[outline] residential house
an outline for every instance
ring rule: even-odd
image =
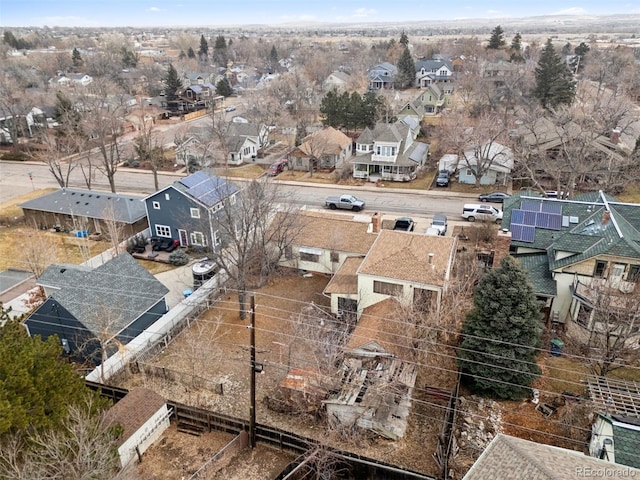
[[[107,411],[103,420],[103,427],[119,426],[122,430],[117,442],[120,465],[123,468],[143,454],[162,434],[170,425],[170,412],[164,399],[154,391],[141,387],[135,387]]]
[[[217,213],[224,208],[235,204],[239,189],[221,178],[202,170],[181,179],[145,198],[148,222],[152,235],[177,240],[182,247],[192,246],[196,247],[218,249],[222,240],[221,235],[216,226]]]
[[[463,154],[459,160],[458,167],[459,172],[458,177],[459,183],[470,184],[476,184],[476,176],[481,170],[485,170],[480,178],[480,185],[506,185],[510,178],[514,165],[514,160],[512,152],[509,148],[502,145],[496,142],[488,142],[478,147],[467,150]]]
[[[640,475],[640,470],[593,458],[585,455],[581,452],[535,442],[498,433],[492,440],[463,478],[463,480],[488,480],[501,479],[520,480],[543,479],[566,479],[584,476],[601,475],[597,472],[606,472],[609,477],[632,477]]]
[[[374,432],[388,439],[397,440],[404,436],[417,374],[416,362],[407,361],[403,351],[403,345],[407,343],[406,331],[408,326],[388,319],[397,307],[395,300],[389,299],[368,310],[367,314],[362,316],[355,328],[346,346],[341,367],[342,380],[336,391],[323,401],[329,421],[347,427],[357,426]]]
[[[145,230],[147,226],[146,212],[143,197],[92,190],[63,188],[19,204],[23,211],[26,223],[42,229],[50,229],[54,228],[59,231],[82,231],[83,235],[99,233],[108,238],[112,230],[111,225],[116,226],[123,240]]]
[[[304,138],[303,143],[291,152],[292,161],[291,165],[293,169],[298,170],[309,171],[319,169],[327,169],[332,170],[341,165],[352,156],[352,140],[342,132],[331,127],[326,127],[313,133]]]
[[[518,67],[511,62],[503,61],[494,62],[486,61],[482,63],[480,70],[480,74],[484,82],[488,82],[498,87],[503,85],[517,73]]]
[[[621,415],[599,413],[592,427],[592,432],[589,450],[589,454],[593,457],[609,461],[620,465],[624,465],[640,469],[640,457],[638,454],[640,451],[640,417],[629,417]]]
[[[438,163],[438,171],[446,171],[452,174],[457,171],[459,162],[458,155],[454,154],[444,154]]]
[[[226,146],[227,156],[226,164],[233,165],[240,165],[251,160],[255,161],[260,146],[254,138],[240,135],[236,136],[227,136],[224,141]]]
[[[148,89],[149,81],[148,77],[141,71],[136,69],[124,69],[117,76],[119,84],[123,86],[129,94],[136,95],[145,95]]]
[[[564,326],[568,336],[586,342],[595,333],[603,333],[605,326],[599,322],[597,313],[605,300],[607,312],[620,312],[619,328],[623,328],[635,339],[640,332],[640,322],[629,322],[626,313],[629,309],[627,301],[636,290],[640,271],[640,204],[622,203],[600,191],[581,195],[569,200],[545,198],[529,192],[519,193],[505,200],[502,225],[510,239],[510,251],[529,272],[536,294],[546,301],[546,308],[552,321]]]
[[[179,92],[179,98],[177,101],[182,110],[186,112],[209,108],[214,103],[216,95],[216,90],[214,85],[210,83],[204,83],[202,84],[196,84],[187,86],[186,88]]]
[[[356,257],[361,261],[375,240],[377,234],[372,233],[369,215],[357,215],[353,216],[338,214],[331,215],[306,211],[299,214],[295,237],[281,262],[282,266],[291,267],[302,270],[326,274],[334,274],[349,258]]]
[[[425,107],[419,99],[414,99],[403,106],[401,110],[399,111],[399,115],[414,118],[420,121],[424,118],[427,114]]]
[[[424,116],[431,116],[439,114],[445,108],[451,105],[451,102],[453,90],[451,86],[437,84],[433,83],[425,86],[423,91],[417,96],[414,102],[421,105],[424,111]]]
[[[367,73],[368,81],[368,89],[371,90],[393,89],[395,85],[395,81],[398,71],[396,66],[388,62],[384,62],[370,68]]]
[[[454,68],[450,61],[444,60],[420,60],[415,63],[416,71],[416,86],[420,88],[424,88],[430,85],[435,84],[452,83],[453,79]]]
[[[213,82],[213,78],[211,74],[199,72],[185,72],[183,75],[184,83],[191,85],[202,85]]]
[[[75,85],[79,85],[84,87],[87,86],[93,82],[93,78],[90,76],[86,74],[80,73],[76,73],[78,74],[73,74],[69,75],[69,79],[71,84]]]
[[[340,71],[334,71],[327,77],[323,83],[323,90],[327,91],[335,89],[339,92],[343,92],[348,89],[352,81],[351,76],[347,73]]]
[[[378,124],[372,129],[367,127],[357,139],[355,155],[350,162],[353,166],[353,177],[369,179],[371,181],[385,180],[394,181],[409,181],[415,179],[418,170],[426,164],[429,150],[429,144],[415,141],[414,132],[407,124],[401,122],[393,124]]]
[[[228,127],[226,134],[229,137],[246,137],[252,140],[258,147],[258,149],[263,149],[269,144],[269,129],[266,125],[251,123],[239,117],[239,122],[234,118],[230,125]]]
[[[94,269],[75,265],[50,265],[38,279],[37,284],[44,288],[48,298],[26,319],[25,324],[31,337],[38,335],[45,339],[56,334],[66,353],[76,360],[99,364],[105,356],[110,356],[148,328],[168,311],[165,297],[169,290],[127,253],[123,253]]]

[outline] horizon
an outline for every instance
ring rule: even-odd
[[[168,0],[138,0],[134,2],[122,0],[79,2],[74,0],[3,0],[0,12],[0,28],[52,27],[69,28],[107,28],[130,27],[152,28],[171,27],[197,28],[247,26],[252,25],[278,27],[334,25],[411,23],[433,21],[496,20],[508,20],[547,16],[598,17],[640,14],[640,6],[627,0],[612,0],[606,3],[587,0],[578,3],[562,1],[541,0],[533,4],[514,3],[509,0],[494,0],[481,4],[471,1],[454,0],[444,5],[433,5],[428,7],[424,18],[419,18],[419,9],[413,1],[399,0],[391,3],[380,0],[370,0],[366,2],[327,0],[309,0],[302,2],[291,0],[245,0],[241,8],[224,3],[213,6],[205,0],[178,0],[174,3]]]

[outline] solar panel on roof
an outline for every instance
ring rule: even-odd
[[[530,243],[534,243],[535,233],[535,227],[531,226],[523,225],[515,225],[511,224],[512,239],[516,241],[520,241]]]
[[[531,226],[535,226],[536,224],[536,216],[538,212],[532,211],[524,211],[523,224],[526,225]]]
[[[540,211],[541,206],[540,208],[541,203],[540,201],[532,200],[522,200],[521,203],[521,209],[524,210],[537,212]]]
[[[549,224],[548,228],[554,230],[561,230],[563,221],[563,216],[560,214],[550,214]]]
[[[511,213],[511,223],[520,224],[524,223],[523,222],[524,216],[524,212],[523,210],[513,209]]]
[[[198,171],[178,181],[186,187],[190,188],[196,185],[205,181],[210,178],[202,171]]]
[[[551,202],[547,201],[542,203],[541,210],[543,212],[554,214],[562,214],[562,204],[557,202]]]
[[[536,215],[535,226],[541,228],[549,229],[554,230],[560,230],[562,225],[562,215],[553,214],[549,213],[542,212],[538,212]]]

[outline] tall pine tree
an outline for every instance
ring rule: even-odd
[[[201,34],[200,45],[198,52],[198,58],[203,62],[207,61],[208,55],[208,49],[209,51],[208,43],[203,34],[202,36]]]
[[[224,36],[220,35],[216,37],[216,40],[214,46],[213,61],[218,65],[222,67],[226,67],[228,58],[227,49],[227,43]]]
[[[416,70],[415,63],[407,46],[405,47],[397,65],[398,71],[395,84],[399,89],[405,89],[414,86],[416,75]]]
[[[196,57],[195,53],[193,49],[193,47],[189,47],[188,51],[187,52],[187,57],[191,59],[194,59]]]
[[[520,63],[524,61],[522,54],[521,35],[518,31],[513,39],[510,47],[511,51],[510,61],[514,63]]]
[[[529,387],[540,374],[540,370],[536,362],[537,348],[541,347],[542,324],[539,305],[525,272],[512,257],[508,256],[503,259],[499,268],[492,270],[483,276],[474,295],[474,308],[467,316],[463,329],[464,339],[459,350],[458,361],[465,380],[475,392],[505,399],[521,399],[529,394]]]
[[[77,48],[74,48],[72,52],[72,62],[74,67],[78,67],[82,66],[83,62],[81,55]]]
[[[177,91],[182,88],[182,84],[178,76],[178,74],[175,68],[172,64],[169,64],[168,70],[166,75],[164,81],[166,88],[166,97],[169,102],[177,98]]]
[[[505,45],[504,36],[504,31],[499,24],[493,30],[487,48],[496,50],[501,48]]]
[[[534,97],[537,98],[545,109],[550,109],[562,104],[571,104],[575,94],[575,83],[567,67],[555,50],[550,37],[541,52],[538,65],[535,70],[535,74],[536,84],[533,93]]]
[[[269,67],[272,71],[276,71],[275,70],[278,65],[278,54],[275,45],[272,48],[270,52],[269,59]]]

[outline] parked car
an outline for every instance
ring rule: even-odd
[[[444,214],[436,214],[433,218],[430,229],[431,228],[437,229],[438,235],[443,236],[445,235],[448,227],[447,218]]]
[[[176,249],[179,245],[179,241],[171,238],[159,237],[151,237],[149,241],[152,246],[152,251],[162,251],[171,252]]]
[[[267,170],[267,175],[271,176],[275,176],[283,172],[287,166],[288,163],[286,159],[281,159],[274,163],[270,165],[270,166]]]
[[[491,192],[493,193],[480,194],[478,197],[480,201],[484,202],[503,203],[504,200],[509,198],[512,195],[502,192]]]
[[[406,217],[402,217],[395,220],[395,224],[394,225],[393,230],[410,232],[414,231],[415,226],[415,222],[410,218]]]
[[[230,106],[229,106],[225,108],[225,112],[231,112],[236,110],[236,106],[232,105]]]
[[[362,210],[365,206],[365,202],[357,198],[352,195],[343,195],[339,197],[330,196],[326,198],[325,202],[325,206],[333,210],[338,209],[345,209],[349,210],[358,211]]]
[[[445,187],[449,185],[450,179],[450,173],[446,170],[440,170],[436,179],[436,186],[443,187]]]
[[[463,207],[462,217],[470,222],[474,222],[475,220],[488,221],[494,221],[497,223],[501,223],[503,216],[503,212],[493,206],[477,204],[465,204]]]

